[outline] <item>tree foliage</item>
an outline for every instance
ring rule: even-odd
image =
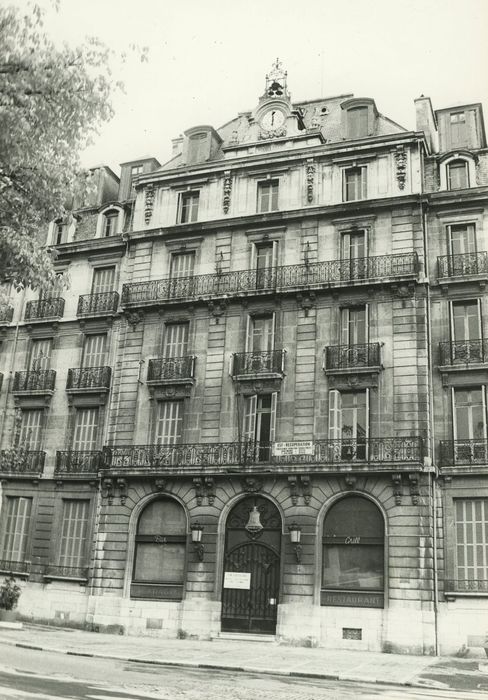
[[[54,43],[45,30],[43,9],[33,4],[27,14],[13,7],[0,7],[0,283],[10,278],[18,289],[27,286],[50,290],[55,280],[52,253],[40,246],[45,240],[47,222],[65,214],[69,194],[73,189],[75,176],[79,169],[79,153],[92,139],[99,125],[113,116],[110,94],[117,85],[109,71],[111,51],[95,38],[75,48]]]

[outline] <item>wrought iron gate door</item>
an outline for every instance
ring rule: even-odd
[[[250,590],[230,588],[223,588],[222,595],[222,629],[226,631],[264,633],[274,633],[276,628],[277,609],[279,589],[280,557],[273,548],[261,542],[251,541],[234,547],[226,556],[224,571],[231,572],[245,572],[250,573]]]

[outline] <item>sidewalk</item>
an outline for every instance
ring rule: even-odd
[[[64,628],[25,624],[22,630],[0,629],[0,643],[66,654],[105,658],[113,658],[136,662],[197,668],[211,668],[235,671],[357,681],[462,691],[479,691],[484,698],[488,696],[488,660],[419,656],[281,646],[276,643],[217,639],[212,641],[168,640],[151,637],[134,637],[100,634]]]

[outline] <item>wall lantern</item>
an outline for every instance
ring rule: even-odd
[[[201,541],[204,527],[197,521],[196,521],[190,525],[191,535],[191,539],[194,546],[194,550],[197,555],[199,560],[203,562],[204,556],[204,546]]]
[[[301,539],[301,527],[294,521],[288,528],[290,536],[290,540],[292,545],[295,552],[297,563],[301,563],[301,558],[302,548],[300,543]]]

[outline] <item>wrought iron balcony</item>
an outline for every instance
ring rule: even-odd
[[[231,376],[250,376],[273,373],[276,374],[283,374],[284,368],[285,350],[281,350],[269,351],[256,351],[244,353],[233,353],[232,358]]]
[[[445,582],[445,591],[456,592],[488,592],[488,579],[447,579]]]
[[[62,298],[57,297],[53,298],[49,298],[26,302],[25,313],[24,319],[27,321],[33,321],[63,317],[65,300]]]
[[[226,471],[228,467],[237,467],[245,470],[255,465],[306,465],[320,469],[330,465],[334,466],[357,464],[358,468],[372,466],[391,465],[398,469],[402,464],[419,466],[423,459],[422,439],[418,437],[398,437],[394,438],[375,438],[352,440],[323,440],[307,443],[307,448],[299,454],[281,454],[276,450],[280,443],[261,443],[249,442],[180,444],[167,446],[157,445],[139,445],[124,447],[105,448],[104,468],[115,470],[200,471],[207,469],[214,471]]]
[[[89,571],[88,567],[77,567],[67,566],[48,564],[45,568],[43,578],[48,580],[52,578],[54,579],[59,578],[75,579],[76,580],[87,580]]]
[[[380,356],[380,343],[371,343],[369,344],[341,345],[337,346],[329,346],[325,348],[326,356],[326,370],[341,370],[365,368],[376,367],[380,366],[381,361]]]
[[[41,451],[27,450],[20,447],[16,447],[0,451],[0,473],[4,474],[9,473],[17,475],[38,475],[43,472],[45,459],[45,452]]]
[[[137,306],[164,302],[217,297],[231,297],[308,288],[347,286],[352,283],[368,283],[393,279],[412,278],[418,273],[418,255],[414,252],[402,254],[395,254],[347,260],[336,260],[305,264],[275,267],[264,270],[246,270],[149,281],[123,284],[121,306]]]
[[[71,368],[68,371],[66,389],[70,391],[81,390],[109,390],[111,382],[111,367],[107,366],[93,367]]]
[[[57,451],[56,455],[55,476],[63,476],[96,475],[102,464],[103,453],[100,451]]]
[[[488,439],[465,439],[467,440],[443,441],[440,442],[440,460],[442,466],[460,466],[483,465],[488,465]]]
[[[23,561],[4,559],[0,559],[0,572],[8,574],[29,574],[31,561]]]
[[[83,295],[79,297],[77,312],[77,316],[87,316],[105,314],[112,314],[117,311],[119,300],[119,294],[114,291],[107,292]]]
[[[0,305],[0,325],[7,325],[11,323],[13,318],[13,314],[14,310],[12,306],[8,305]]]
[[[149,360],[147,379],[148,382],[162,382],[174,380],[179,380],[192,379],[194,375],[195,356],[184,356],[183,357],[167,358],[158,358]]]
[[[471,340],[447,342],[441,342],[439,345],[439,362],[440,366],[457,365],[488,363],[488,340],[476,339],[478,340]]]
[[[15,372],[13,386],[13,392],[23,392],[27,393],[32,392],[53,392],[55,387],[56,371],[51,369],[47,369],[45,370],[39,370],[21,371]]]
[[[475,275],[488,275],[488,256],[486,251],[481,252],[441,256],[438,257],[438,278],[463,277],[469,277]]]

